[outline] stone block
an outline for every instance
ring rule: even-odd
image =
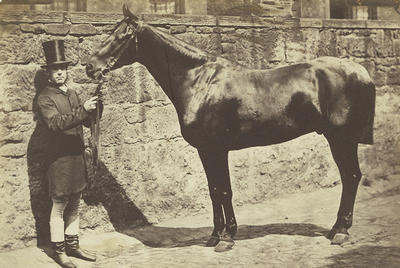
[[[94,82],[91,78],[86,75],[86,71],[84,66],[76,66],[78,67],[70,68],[69,75],[70,73],[70,78],[74,83],[85,84],[92,83]]]
[[[26,149],[24,145],[25,144],[13,144],[9,143],[11,144],[6,144],[0,147],[0,156],[8,158],[20,158],[26,155]]]
[[[335,32],[325,29],[321,32],[320,30],[319,39],[317,42],[317,47],[318,45],[317,52],[317,56],[336,56],[338,55],[337,46],[338,45],[337,36]],[[313,53],[312,50],[311,53]]]
[[[81,37],[78,45],[79,47],[79,53],[78,53],[81,64],[86,64],[87,59],[91,56],[100,45],[102,41],[106,39],[108,36],[108,34],[101,34],[103,35],[89,36]]]
[[[115,24],[108,24],[106,25],[96,26],[96,29],[99,34],[107,34],[107,35],[111,34],[115,27]]]
[[[376,86],[382,86],[386,85],[387,73],[387,72],[380,71],[376,71],[373,77],[374,82]]]
[[[301,18],[300,21],[300,27],[305,28],[322,28],[323,24],[322,19],[314,18]]]
[[[5,64],[5,63],[14,64],[26,64],[32,62],[40,62],[42,53],[41,41],[41,37],[30,33],[25,33],[23,34],[4,37],[0,39],[0,63]]]
[[[171,26],[170,31],[171,34],[176,34],[185,33],[186,31],[186,26],[182,25],[180,26]]]
[[[393,53],[392,38],[392,31],[390,31],[382,29],[379,29],[375,31],[375,36],[373,37],[372,38],[376,44],[376,54],[379,58],[384,57],[392,57],[394,52]]]
[[[353,35],[348,35],[350,36],[345,36],[340,38],[338,41],[338,45],[344,49],[347,56],[348,55],[358,57],[364,57],[369,56],[367,57],[375,56],[376,51],[375,44],[371,38],[366,38],[360,37]]]
[[[232,44],[236,42],[237,39],[238,38],[231,34],[224,34],[222,35],[221,36],[221,43],[232,43]]]
[[[362,20],[354,20],[336,19],[331,19],[327,20],[323,20],[323,27],[330,28],[363,28],[361,29],[366,28],[366,22]]]
[[[391,68],[387,75],[387,84],[390,85],[396,85],[400,84],[400,66],[395,66]]]
[[[204,51],[213,55],[219,55],[221,52],[220,34],[211,33],[207,35],[208,34],[188,33],[184,33],[179,36],[179,38],[188,43]]]
[[[45,28],[44,24],[21,24],[20,27],[21,31],[24,32],[29,33],[40,34],[45,32]]]
[[[236,53],[236,46],[234,44],[228,43],[223,43],[222,46],[222,53],[225,54],[232,54]]]
[[[126,120],[129,124],[133,124],[142,123],[146,120],[146,111],[150,109],[151,108],[144,106],[146,105],[141,105],[135,104],[137,105],[132,105],[131,107],[124,109],[124,116]]]
[[[70,24],[46,24],[45,27],[45,32],[50,35],[57,35],[66,36],[70,30],[71,26]]]
[[[400,57],[400,40],[398,39],[397,39],[393,40],[393,42],[394,54],[398,57]]]
[[[367,20],[366,22],[366,26],[367,28],[376,29],[399,29],[400,27],[400,23],[399,21],[381,20]]]
[[[209,34],[213,32],[213,28],[211,27],[197,27],[196,29],[197,33]]]
[[[296,62],[302,62],[306,60],[306,50],[305,46],[296,42],[292,42],[288,41],[286,43],[286,61],[289,62],[295,63]]]
[[[96,27],[90,24],[79,24],[77,25],[72,25],[70,30],[69,34],[73,35],[86,36],[91,35],[95,35],[98,33]]]
[[[0,71],[0,76],[2,77],[2,81],[0,81],[1,88],[0,90],[2,97],[0,101],[4,110],[7,111],[15,111],[22,110],[27,111],[32,110],[32,103],[34,96],[36,93],[35,87],[35,83],[38,73],[40,73],[41,68],[37,65],[23,66],[8,65]]]
[[[0,37],[4,37],[6,36],[20,34],[20,30],[18,25],[16,24],[6,24],[4,25],[0,24]]]

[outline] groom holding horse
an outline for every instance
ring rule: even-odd
[[[63,267],[76,267],[70,260],[67,255],[90,261],[96,261],[95,255],[80,249],[78,236],[79,226],[79,205],[82,191],[87,185],[86,163],[84,157],[84,145],[82,124],[89,127],[92,119],[91,115],[95,111],[99,100],[98,96],[94,96],[82,104],[76,92],[66,85],[68,75],[67,68],[71,61],[65,60],[63,39],[43,42],[43,47],[46,59],[46,65],[42,66],[48,72],[48,85],[39,93],[38,100],[39,114],[41,121],[46,127],[50,138],[48,155],[50,160],[45,173],[49,183],[49,194],[53,203],[50,218],[50,234],[52,246],[55,252],[54,260]],[[101,104],[98,110],[102,110]]]

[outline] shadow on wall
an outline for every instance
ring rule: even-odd
[[[136,227],[148,224],[148,221],[144,215],[132,201],[127,194],[125,190],[116,180],[103,162],[99,161],[96,175],[93,174],[93,169],[88,165],[89,180],[88,187],[83,192],[82,197],[86,204],[91,205],[97,205],[101,204],[107,211],[110,221],[116,231],[122,232],[121,231],[128,227]],[[87,157],[89,159],[88,154]]]
[[[46,154],[48,147],[49,133],[46,126],[39,120],[38,113],[37,99],[38,95],[47,83],[47,75],[45,70],[39,70],[36,74],[34,80],[34,85],[36,92],[32,105],[33,119],[37,122],[29,141],[27,151],[27,162],[29,182],[31,208],[35,221],[35,225],[37,237],[37,245],[42,246],[50,243],[50,233],[49,222],[52,203],[48,191],[48,182],[45,176],[45,171],[49,163],[49,159]],[[82,197],[88,206],[102,204],[108,213],[111,222],[116,231],[123,229],[127,226],[138,226],[148,223],[147,219],[137,207],[130,199],[123,188],[118,183],[104,164],[100,161],[96,178],[89,177],[89,185],[84,191]],[[94,173],[88,168],[89,175]]]
[[[46,245],[50,240],[49,220],[51,207],[51,200],[48,193],[48,183],[45,177],[45,171],[49,160],[47,156],[46,157],[48,134],[44,126],[38,119],[38,112],[37,101],[38,93],[43,89],[47,82],[47,76],[45,70],[39,70],[36,74],[34,80],[34,85],[36,92],[32,105],[33,119],[37,123],[29,141],[27,151],[27,162],[29,182],[31,208],[34,217],[37,237],[37,245]]]

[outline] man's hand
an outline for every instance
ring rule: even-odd
[[[90,112],[94,110],[95,108],[96,110],[96,104],[99,98],[98,96],[95,96],[93,97],[88,100],[83,104],[84,108],[87,112]]]

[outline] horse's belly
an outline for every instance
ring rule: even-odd
[[[311,132],[312,130],[297,126],[293,120],[289,118],[281,119],[279,120],[269,120],[264,122],[250,121],[245,121],[241,122],[236,120],[228,121],[211,126],[203,127],[193,126],[182,129],[182,134],[186,141],[196,148],[216,149],[235,150],[256,146],[262,146],[281,143],[305,134]]]

